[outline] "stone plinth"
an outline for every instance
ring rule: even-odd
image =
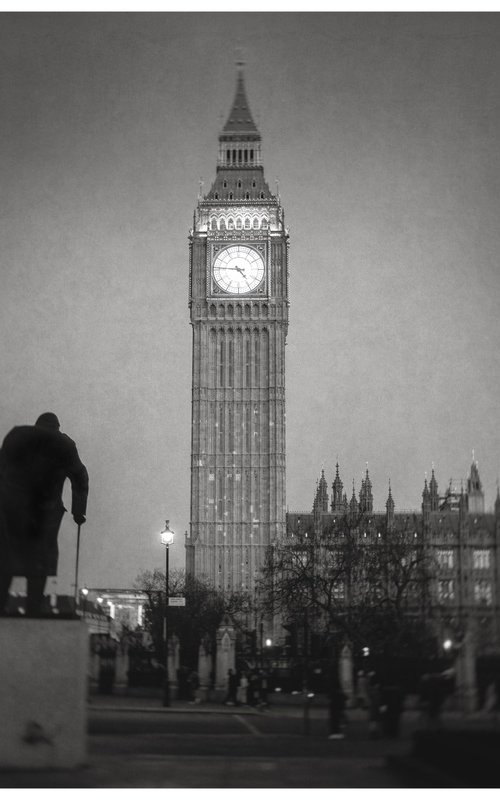
[[[15,618],[0,618],[0,768],[31,769],[68,769],[83,765],[86,760],[86,727],[88,648],[88,632],[85,623],[79,620],[58,620]]]
[[[235,670],[235,632],[231,625],[223,623],[217,630],[216,640],[217,644],[216,657],[216,689],[220,691],[227,690],[228,676],[228,670],[231,669]]]

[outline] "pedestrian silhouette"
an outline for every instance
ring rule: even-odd
[[[368,695],[368,707],[369,733],[371,738],[379,738],[382,732],[381,727],[381,710],[382,702],[380,682],[375,672],[369,672],[368,677],[367,693]]]
[[[232,669],[228,669],[228,685],[227,694],[224,701],[224,704],[229,705],[238,705],[237,696],[238,680],[237,676]]]
[[[344,734],[342,733],[341,726],[345,719],[345,713],[346,697],[342,689],[338,676],[336,668],[330,673],[330,682],[328,687],[329,707],[329,739],[344,739]]]
[[[46,578],[57,574],[58,552],[57,537],[65,510],[62,500],[63,488],[66,478],[72,482],[72,516],[77,525],[84,524],[88,492],[88,473],[79,456],[75,443],[60,430],[59,420],[55,414],[48,412],[41,415],[34,425],[16,426],[5,436],[0,453],[0,614],[5,614],[10,585],[14,575],[27,577],[27,616],[41,615]]]

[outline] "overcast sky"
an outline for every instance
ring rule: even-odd
[[[331,486],[337,457],[348,494],[369,463],[376,508],[384,508],[390,478],[396,509],[420,507],[424,475],[434,462],[440,489],[467,476],[474,448],[490,509],[500,471],[500,340],[499,199],[500,177],[500,20],[498,14],[224,14],[27,14],[2,14],[0,29],[0,334],[1,348],[0,439],[16,424],[32,423],[42,411],[56,411],[64,431],[75,439],[91,478],[87,525],[83,528],[80,579],[89,586],[130,587],[139,571],[165,564],[158,533],[167,517],[176,533],[172,564],[184,564],[184,533],[189,525],[191,345],[188,305],[188,236],[201,178],[207,191],[215,175],[218,133],[230,110],[235,88],[235,46],[243,44],[248,99],[263,138],[265,175],[273,191],[277,177],[290,231],[290,322],[287,351],[287,502],[290,510],[310,511],[322,466]],[[77,533],[68,514],[60,535],[59,591],[70,590]]]

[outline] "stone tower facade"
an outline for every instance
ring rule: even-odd
[[[242,65],[238,65],[236,94],[227,122],[220,134],[216,178],[207,194],[199,198],[190,239],[190,271],[189,302],[192,331],[192,426],[190,531],[186,540],[186,573],[205,579],[225,591],[242,590],[253,592],[258,572],[270,544],[285,532],[285,345],[288,323],[288,236],[279,197],[272,194],[264,178],[260,134],[253,120],[246,97]]]

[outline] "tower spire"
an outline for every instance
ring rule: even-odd
[[[246,93],[243,68],[244,64],[240,57],[236,59],[236,88],[230,112],[218,138],[217,177],[205,199],[209,201],[239,202],[244,201],[271,201],[276,205],[277,199],[271,192],[264,178],[261,147],[261,136],[251,113]]]
[[[251,114],[245,88],[244,79],[244,63],[241,59],[236,61],[237,75],[237,80],[236,91],[232,107],[225,125],[222,132],[226,134],[230,133],[235,134],[252,133],[257,134],[260,141],[260,135]]]

